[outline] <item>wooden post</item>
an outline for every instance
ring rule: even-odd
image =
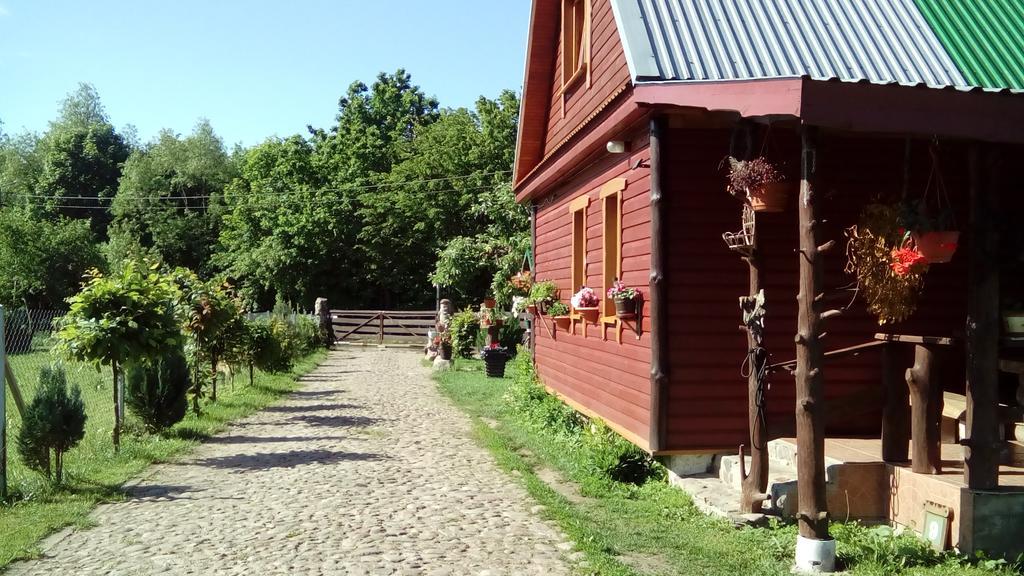
[[[829,540],[824,461],[824,417],[825,413],[822,366],[823,358],[820,337],[822,330],[821,299],[819,295],[823,293],[823,269],[817,231],[819,224],[815,211],[816,196],[815,183],[817,141],[817,129],[804,125],[802,129],[802,177],[798,201],[799,209],[799,260],[798,331],[796,338],[796,425],[798,450],[798,513],[799,533],[803,538],[815,540]]]
[[[533,258],[533,268],[531,271],[532,278],[536,281],[538,274],[536,268],[537,256],[537,220],[539,209],[536,202],[531,201],[530,206],[531,247],[531,254]],[[538,315],[532,315],[529,319],[529,346],[531,358],[536,359],[536,343],[538,336],[537,324],[543,322]]]
[[[655,115],[650,122],[650,199],[651,221],[651,251],[649,288],[651,309],[650,318],[652,335],[651,356],[651,376],[649,447],[651,452],[662,450],[664,440],[665,419],[663,414],[668,377],[669,352],[668,347],[668,324],[667,285],[665,276],[666,208],[663,193],[663,165],[662,152],[664,129],[664,118]]]
[[[982,151],[977,143],[970,148],[970,204],[969,244],[970,250],[968,308],[966,327],[967,359],[967,439],[963,440],[965,460],[964,473],[965,482],[970,489],[991,489],[998,487],[998,375],[999,303],[1000,291],[999,286],[998,227],[992,224],[997,220],[997,189],[986,185],[986,178],[994,168],[991,162],[982,163]]]
[[[0,502],[4,502],[7,497],[7,445],[6,422],[6,388],[3,384],[3,378],[0,378]],[[0,374],[5,374],[7,366],[6,358],[4,323],[4,307],[0,305]]]
[[[114,421],[112,435],[113,443],[115,454],[119,453],[120,443],[120,436],[122,416],[121,411],[121,396],[119,393],[120,388],[119,367],[117,361],[111,362],[113,378],[113,392],[114,414]],[[197,364],[197,378],[199,369]]]
[[[25,407],[24,399],[11,365],[5,354],[5,360],[3,364],[3,371],[10,391],[16,407],[20,416],[24,417]]]
[[[382,346],[384,342],[385,328],[385,316],[383,311],[380,311],[378,315],[379,321],[379,333],[378,344]]]
[[[759,375],[765,367],[768,355],[752,352],[761,345],[755,339],[751,330],[747,329],[747,337],[749,360],[748,389],[748,420],[751,462],[749,471],[745,470],[745,460],[741,450],[740,459],[741,470],[748,472],[743,475],[741,490],[741,513],[761,513],[763,501],[767,499],[768,474],[767,424],[764,420],[767,416],[765,408],[758,403],[764,398]],[[761,262],[758,251],[757,228],[755,224],[752,251],[745,259],[749,268],[749,297],[756,297],[762,287]]]
[[[941,440],[940,436],[941,416],[943,401],[942,396],[943,388],[938,379],[941,369],[937,364],[937,355],[931,346],[919,343],[915,348],[915,362],[913,367],[906,370],[906,378],[911,398],[912,414],[911,418],[912,458],[912,470],[917,473],[928,474],[941,474]]]
[[[903,463],[909,461],[910,419],[909,392],[900,358],[898,344],[888,343],[883,347],[882,360],[883,382],[885,394],[882,425],[882,460],[890,463]]]

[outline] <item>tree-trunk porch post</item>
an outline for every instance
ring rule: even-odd
[[[883,461],[890,463],[903,463],[909,460],[909,445],[911,438],[910,422],[911,418],[909,393],[904,368],[900,363],[901,351],[898,344],[890,342],[884,345],[882,356],[883,384],[885,395],[881,436]]]
[[[970,246],[968,310],[966,326],[967,366],[967,415],[966,419],[967,437],[963,440],[965,461],[964,472],[965,482],[970,489],[993,489],[999,485],[998,442],[998,352],[1000,324],[998,241],[996,188],[987,184],[992,181],[991,173],[995,167],[989,156],[983,160],[984,152],[979,144],[972,144],[969,154],[971,211],[969,229]]]
[[[943,388],[939,375],[943,372],[938,360],[942,355],[937,354],[933,346],[928,344],[916,344],[914,366],[906,370],[906,380],[911,398],[912,471],[916,473],[929,474],[941,474],[941,441],[940,434],[943,403]]]
[[[834,570],[835,544],[829,535],[824,462],[824,381],[822,372],[823,356],[820,340],[822,329],[823,272],[822,255],[833,244],[818,245],[819,220],[815,209],[818,198],[816,192],[817,129],[806,125],[802,126],[801,182],[798,200],[799,212],[799,252],[798,331],[796,337],[796,411],[799,538],[797,543],[796,570],[830,572]]]

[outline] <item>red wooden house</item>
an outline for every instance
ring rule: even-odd
[[[734,452],[740,444],[750,445],[755,411],[741,367],[749,348],[736,299],[750,292],[749,268],[723,241],[722,233],[740,229],[741,203],[727,193],[723,159],[730,155],[764,155],[786,167],[794,187],[785,211],[757,216],[759,283],[767,297],[765,345],[776,367],[766,405],[767,436],[790,437],[797,429],[799,386],[823,393],[825,410],[817,414],[829,437],[879,437],[884,427],[903,428],[907,403],[902,371],[913,363],[913,345],[890,345],[895,338],[943,346],[942,392],[967,394],[967,437],[993,439],[968,449],[965,485],[993,490],[999,483],[998,456],[1006,430],[996,426],[998,393],[1012,395],[1010,376],[998,372],[999,361],[1012,346],[999,334],[1000,297],[1020,290],[1024,271],[1003,265],[993,254],[998,216],[1024,209],[1023,197],[1009,170],[1024,148],[1024,32],[1019,10],[959,11],[938,0],[791,1],[767,0],[534,0],[514,178],[518,201],[533,206],[535,278],[557,281],[563,302],[584,284],[603,295],[616,277],[643,292],[640,321],[619,320],[606,297],[594,316],[574,311],[563,327],[543,315],[535,321],[535,361],[545,385],[578,410],[601,419],[628,439],[656,455]],[[930,267],[916,313],[902,323],[881,327],[849,288],[855,278],[844,272],[844,229],[857,223],[864,206],[878,199],[922,196],[934,188],[937,171],[963,234],[953,261]],[[825,366],[802,381],[780,369],[798,355],[798,320],[829,308],[843,309],[814,339],[811,362]],[[801,252],[803,209],[796,200],[814,192],[817,224],[807,238],[836,243],[831,253]],[[820,277],[824,296],[802,311],[797,304],[803,261]],[[955,511],[953,541],[972,549],[972,537],[970,512]],[[889,430],[892,461],[907,460],[906,432]]]

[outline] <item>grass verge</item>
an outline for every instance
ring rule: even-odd
[[[110,435],[113,422],[113,410],[110,395],[111,379],[109,369],[101,371],[82,365],[72,365],[68,370],[68,380],[79,384],[87,410],[86,435],[81,444],[66,455],[64,485],[56,487],[21,464],[13,445],[20,422],[9,395],[9,476],[10,498],[0,506],[0,572],[12,561],[38,555],[38,541],[65,526],[88,526],[88,513],[99,503],[123,499],[122,485],[152,464],[166,461],[185,452],[203,440],[225,428],[227,424],[264,407],[298,388],[298,377],[315,368],[326,356],[326,352],[316,352],[297,363],[291,372],[279,374],[256,373],[251,387],[246,376],[238,376],[234,384],[219,387],[217,404],[206,404],[198,418],[190,410],[184,420],[161,434],[146,434],[129,413],[120,453],[115,456]],[[25,374],[21,379],[27,402],[32,397],[35,374]],[[36,365],[50,360],[47,352],[42,355]],[[20,359],[25,366],[32,365],[31,358]]]
[[[796,535],[795,526],[775,522],[770,528],[735,528],[725,520],[707,517],[698,511],[687,494],[655,479],[638,486],[611,481],[594,462],[594,452],[586,433],[575,433],[558,424],[565,417],[535,407],[524,409],[522,396],[516,389],[524,384],[515,374],[525,363],[509,364],[509,379],[486,378],[480,361],[458,360],[454,370],[435,375],[441,391],[472,418],[474,433],[503,469],[520,479],[531,496],[545,507],[543,515],[556,523],[575,543],[585,560],[578,565],[579,573],[615,576],[677,574],[708,576],[765,575],[790,574]],[[1003,562],[968,562],[951,554],[935,554],[921,541],[911,536],[895,537],[885,531],[852,524],[833,524],[840,558],[849,574],[872,576],[896,574],[931,576],[1018,574]]]

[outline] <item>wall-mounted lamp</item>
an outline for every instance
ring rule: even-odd
[[[614,154],[618,154],[625,153],[627,149],[627,144],[625,141],[617,140],[611,140],[613,141],[608,141],[606,147],[608,152]]]

